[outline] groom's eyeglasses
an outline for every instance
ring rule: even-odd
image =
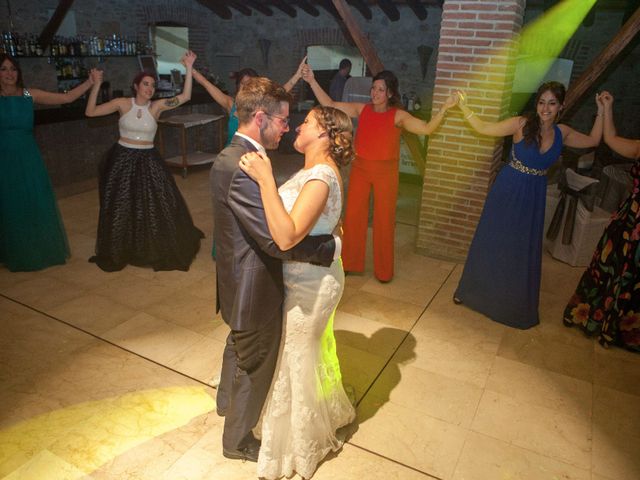
[[[277,115],[268,113],[263,111],[263,113],[267,116],[271,118],[276,118],[280,120],[283,124],[285,126],[289,126],[290,118],[288,117],[284,117]]]

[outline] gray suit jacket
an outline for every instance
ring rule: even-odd
[[[262,318],[282,318],[276,313],[281,310],[284,297],[284,289],[282,273],[282,260],[297,260],[328,266],[332,263],[335,250],[335,241],[332,235],[309,236],[289,251],[281,251],[270,236],[258,184],[237,167],[240,157],[248,151],[256,151],[251,143],[236,134],[231,142],[218,156],[213,165],[211,177],[214,209],[216,256],[216,307],[232,330],[251,330],[256,328]]]

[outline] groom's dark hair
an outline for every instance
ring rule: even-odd
[[[236,100],[237,116],[241,125],[249,123],[257,111],[263,111],[269,114],[276,114],[280,111],[282,102],[291,102],[291,96],[277,83],[265,77],[255,77],[248,80],[236,95]]]

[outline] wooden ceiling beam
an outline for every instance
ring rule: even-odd
[[[318,17],[320,14],[319,10],[314,6],[306,0],[293,0],[293,4],[294,3],[308,14],[314,17]]]
[[[56,9],[48,22],[43,29],[39,37],[38,42],[44,50],[49,46],[55,34],[59,28],[70,8],[74,2],[74,0],[60,0]]]
[[[423,21],[427,19],[428,13],[426,9],[422,3],[418,0],[406,0],[407,5],[409,6],[419,20]]]
[[[251,16],[252,14],[252,10],[245,5],[240,1],[225,0],[225,3],[230,7],[234,9],[242,14],[246,16]]]
[[[390,20],[394,22],[399,20],[400,14],[397,8],[394,4],[392,0],[376,0],[381,9]]]
[[[273,6],[277,8],[289,16],[293,18],[297,17],[297,12],[295,8],[294,8],[283,0],[270,0],[270,2]]]
[[[565,112],[572,108],[607,68],[618,55],[636,35],[640,29],[640,7],[635,12],[623,26],[609,44],[598,56],[574,83],[570,85],[565,101]]]
[[[348,3],[359,11],[359,12],[365,19],[370,20],[372,19],[372,14],[371,10],[367,4],[362,0],[348,0]]]
[[[270,8],[259,1],[257,0],[245,0],[246,4],[255,10],[261,13],[266,16],[272,16],[273,12]]]
[[[232,18],[232,13],[228,6],[216,0],[197,0],[200,4],[204,6],[221,18],[227,20]]]
[[[332,1],[333,0],[316,0],[316,3],[325,10],[331,15],[339,22],[341,22],[341,18]]]
[[[375,49],[369,40],[364,34],[355,20],[349,8],[344,0],[332,0],[332,3],[345,25],[369,68],[374,75],[383,70],[384,66],[377,55]]]

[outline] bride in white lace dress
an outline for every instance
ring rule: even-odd
[[[313,475],[319,462],[331,451],[338,451],[344,442],[335,434],[337,429],[352,422],[355,417],[355,411],[343,388],[333,332],[333,314],[344,289],[344,273],[339,258],[328,268],[300,262],[284,262],[285,294],[283,336],[273,382],[262,413],[262,418],[254,433],[262,441],[258,459],[258,476],[269,480],[297,474],[307,479]],[[268,224],[272,237],[282,250],[290,249],[307,235],[332,233],[340,221],[343,193],[339,168],[353,158],[351,121],[345,113],[330,107],[315,107],[300,126],[294,147],[305,156],[305,166],[277,190],[268,157],[252,151],[241,158],[240,167],[259,184]]]

